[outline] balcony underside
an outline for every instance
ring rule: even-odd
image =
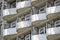
[[[45,5],[47,0],[40,0],[38,1],[34,1],[32,2],[32,6],[35,6],[40,8],[41,7]],[[42,5],[41,6],[41,4],[42,4]]]
[[[3,19],[7,21],[7,22],[11,22],[15,20],[17,18],[16,15],[18,14],[13,14],[15,15],[8,15],[3,17]]]
[[[19,33],[21,33],[30,29],[32,28],[30,27],[24,27],[26,28],[21,28],[16,31]]]
[[[55,35],[50,35],[48,36],[48,40],[58,40],[60,38],[60,34],[53,34]]]
[[[55,0],[37,0],[39,1],[34,1],[32,2],[32,6],[34,6],[40,8],[44,6],[46,6],[46,2],[47,2],[51,3],[50,2]]]
[[[21,16],[22,16],[29,13],[31,11],[31,7],[26,7],[28,8],[23,8],[16,10],[18,11],[18,15]]]
[[[32,28],[31,27],[29,28],[19,29],[17,35],[11,36],[12,37],[8,39],[10,40],[17,37],[18,36],[22,37],[24,35],[29,32]]]
[[[55,13],[49,14],[47,16],[48,19],[60,16],[60,11],[59,13]]]
[[[12,37],[13,36],[17,35],[18,34],[14,34],[10,35],[4,36],[4,40],[10,40],[8,39]]]
[[[35,27],[41,26],[42,25],[46,23],[48,21],[46,20],[38,20],[33,22],[32,21],[32,25]]]
[[[37,1],[32,1],[31,5],[32,3],[32,7],[33,6],[37,4],[39,2]]]

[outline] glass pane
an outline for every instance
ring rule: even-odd
[[[59,27],[60,25],[60,20],[59,20],[55,22],[55,27]]]
[[[44,34],[44,29],[42,28],[38,31],[40,31],[40,34]]]

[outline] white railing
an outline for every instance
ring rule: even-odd
[[[46,14],[44,13],[40,14],[37,14],[31,15],[31,22],[35,21],[42,20],[46,19]]]
[[[60,27],[56,27],[52,28],[48,28],[47,31],[46,29],[47,35],[59,34],[60,34]]]
[[[10,28],[8,29],[4,29],[3,32],[3,36],[11,35],[16,34],[17,34],[16,29],[17,28]]]
[[[17,23],[17,27],[18,29],[21,28],[30,27],[31,26],[31,22],[29,21],[22,21]]]
[[[23,2],[18,2],[16,3],[16,7],[17,9],[27,7],[31,6],[31,1],[21,1]]]
[[[32,35],[31,40],[47,40],[47,38],[46,34],[41,34],[37,35]]]
[[[52,6],[54,7],[50,7],[46,9],[46,11],[47,15],[53,13],[60,12],[60,6]]]
[[[10,15],[16,14],[17,13],[16,9],[17,10],[16,8],[12,8],[8,9],[4,9],[3,12],[3,16]]]

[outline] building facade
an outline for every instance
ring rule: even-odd
[[[60,0],[1,0],[0,3],[0,40],[60,40]]]

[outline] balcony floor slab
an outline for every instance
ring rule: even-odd
[[[59,13],[55,13],[49,14],[48,13],[47,18],[51,18],[58,17],[60,15],[60,11]]]
[[[60,34],[53,34],[55,35],[49,35],[48,38],[47,36],[48,40],[55,40],[59,38],[60,38]]]

